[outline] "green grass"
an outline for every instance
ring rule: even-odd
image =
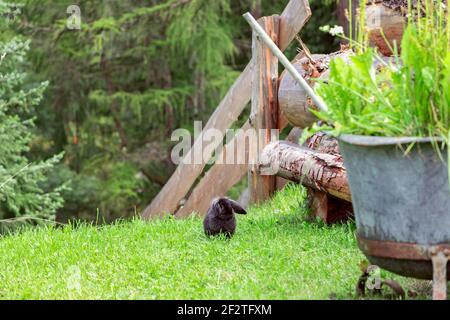
[[[5,299],[327,299],[331,296],[341,299],[354,298],[354,288],[359,274],[359,263],[365,259],[356,247],[353,223],[331,226],[315,222],[307,222],[303,204],[304,194],[300,187],[290,186],[267,204],[250,209],[247,216],[239,216],[237,233],[230,241],[223,238],[208,239],[203,235],[201,218],[182,220],[169,219],[147,222],[137,220],[101,227],[82,225],[75,227],[33,229],[0,238],[0,298]],[[412,286],[412,281],[397,277],[403,285]]]

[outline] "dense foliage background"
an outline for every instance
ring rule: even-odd
[[[44,211],[53,214],[57,208],[57,220],[64,221],[70,218],[100,219],[106,222],[118,217],[130,216],[141,210],[159,190],[174,169],[169,157],[171,145],[170,136],[173,130],[181,127],[192,129],[194,119],[206,121],[231,84],[249,60],[251,52],[251,31],[241,14],[250,10],[256,16],[280,13],[289,0],[109,0],[105,1],[41,0],[23,0],[20,5],[0,0],[0,5],[3,21],[0,25],[2,48],[16,37],[22,41],[30,40],[30,49],[26,55],[21,53],[7,66],[0,65],[1,82],[10,72],[20,72],[23,81],[10,80],[23,96],[31,89],[34,93],[32,103],[17,102],[14,109],[0,108],[0,135],[5,131],[6,121],[13,119],[20,124],[21,131],[9,134],[5,139],[20,145],[15,152],[25,157],[11,165],[3,161],[4,152],[0,151],[0,169],[7,170],[6,177],[28,161],[44,169],[45,175],[35,177],[39,182],[39,194],[47,192],[54,202]],[[301,34],[303,40],[313,52],[329,52],[337,49],[336,41],[318,30],[321,25],[336,23],[336,1],[311,1],[313,18]],[[82,21],[81,30],[68,30],[66,26],[68,5],[79,4]],[[1,208],[9,205],[8,190],[2,188],[0,192]],[[9,206],[8,216],[17,216],[20,212]],[[35,186],[26,180],[19,182],[16,178],[16,185]],[[295,43],[288,52],[292,58],[296,51]],[[24,125],[24,121],[32,118],[35,126]],[[56,190],[64,199],[64,207],[60,198],[50,190]],[[29,42],[22,42],[23,53]],[[34,210],[20,214],[35,214]],[[4,99],[2,86],[0,99]]]

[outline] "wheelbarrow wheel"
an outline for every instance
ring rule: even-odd
[[[356,288],[356,294],[358,298],[366,297],[366,287],[370,291],[371,295],[382,295],[383,291],[383,287],[387,287],[391,289],[392,293],[384,297],[390,299],[405,299],[405,292],[398,282],[391,279],[387,280],[380,280],[379,284],[375,286],[371,287],[367,287],[367,282],[371,275],[370,269],[378,268],[375,266],[369,266],[364,269],[362,274],[358,280]]]
[[[391,279],[387,280],[382,281],[382,287],[384,286],[388,286],[392,291],[393,293],[387,297],[387,298],[395,300],[401,299],[404,300],[406,295],[405,292],[398,282],[395,281]]]

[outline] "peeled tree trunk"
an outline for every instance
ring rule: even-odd
[[[350,216],[353,216],[353,212],[352,203],[335,197],[325,192],[316,190],[313,188],[308,188],[308,192],[309,206],[312,212],[315,216],[320,218],[327,223],[333,223],[345,220]],[[318,132],[311,137],[305,142],[304,146],[319,153],[324,153],[334,155],[341,157],[339,146],[337,139],[323,132]]]
[[[341,156],[340,155],[339,145],[337,140],[331,136],[323,132],[318,132],[312,136],[306,141],[305,146],[314,151],[321,153],[324,153]]]
[[[348,184],[347,176],[342,157],[338,154],[331,154],[318,152],[286,141],[277,141],[266,146],[261,155],[260,167],[275,174],[280,177],[303,184],[316,190],[325,192],[335,197],[351,202],[351,196]]]

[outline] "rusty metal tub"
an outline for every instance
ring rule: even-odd
[[[359,246],[371,263],[400,275],[423,279],[433,279],[433,270],[435,286],[434,291],[435,298],[442,298],[444,293],[439,291],[438,285],[446,289],[447,271],[450,272],[447,262],[450,256],[450,197],[447,154],[447,149],[441,148],[440,156],[434,147],[443,145],[442,140],[426,138],[397,138],[342,135],[338,140],[348,175],[356,221]],[[415,144],[406,156],[405,151],[411,144]]]

